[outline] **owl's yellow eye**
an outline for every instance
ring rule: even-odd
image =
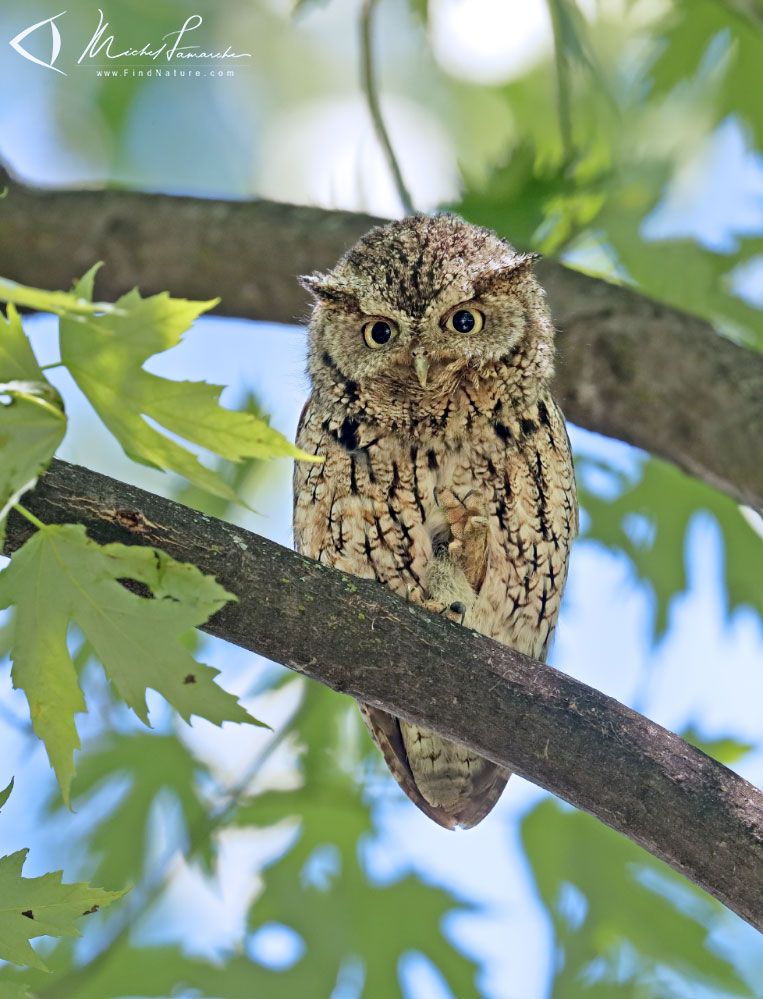
[[[398,332],[397,328],[391,321],[383,319],[374,319],[364,324],[362,328],[364,339],[368,347],[373,349],[377,349],[384,346],[396,337]]]
[[[484,314],[475,308],[464,308],[462,307],[455,310],[449,315],[445,323],[445,328],[453,332],[461,334],[473,334],[478,333],[483,329],[484,323]]]

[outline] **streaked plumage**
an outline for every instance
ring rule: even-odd
[[[317,300],[310,325],[308,370],[314,391],[303,412],[296,441],[301,448],[325,457],[323,465],[296,463],[294,529],[297,550],[350,573],[379,580],[399,593],[460,620],[463,605],[466,625],[539,659],[546,658],[567,574],[569,548],[578,525],[572,460],[562,414],[548,391],[553,361],[553,331],[541,290],[531,272],[532,260],[492,233],[451,216],[416,216],[370,231],[329,273],[303,279]],[[445,827],[475,825],[493,807],[510,774],[427,729],[405,723],[382,711],[361,704],[364,719],[400,786],[425,813]],[[393,337],[379,347],[367,338],[374,321],[386,323]],[[456,332],[459,327],[476,321],[475,332]]]

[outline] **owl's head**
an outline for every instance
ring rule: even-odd
[[[476,386],[480,380],[506,380],[506,395],[535,395],[552,372],[553,332],[541,289],[530,271],[536,255],[520,253],[490,230],[474,226],[453,215],[415,216],[372,229],[326,274],[316,274],[299,279],[316,299],[310,326],[309,369],[314,389],[326,398],[372,410],[377,420],[403,407],[409,415],[434,411],[466,381]]]

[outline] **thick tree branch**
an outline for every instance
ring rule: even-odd
[[[346,248],[379,219],[362,215],[266,202],[230,202],[117,191],[41,191],[13,183],[0,172],[0,187],[8,182],[9,194],[0,203],[0,274],[21,282],[48,288],[66,288],[99,258],[107,263],[98,276],[98,297],[111,300],[137,284],[145,294],[168,290],[174,295],[202,299],[220,296],[223,314],[287,322],[306,318],[306,298],[294,275],[331,267]],[[538,265],[560,333],[556,392],[569,419],[581,426],[646,448],[749,505],[763,508],[763,462],[755,459],[763,433],[763,356],[720,338],[706,322],[652,301],[632,291],[585,276],[550,260]]]
[[[763,928],[763,794],[740,777],[674,735],[611,698],[547,666],[404,601],[380,584],[341,573],[239,528],[83,468],[57,461],[23,503],[45,522],[83,522],[94,539],[156,546],[214,576],[240,599],[222,609],[205,627],[210,633],[264,655],[333,688],[430,727],[544,787],[615,828],[709,892],[757,928]],[[8,521],[7,551],[18,549],[33,529],[27,520],[13,513]]]

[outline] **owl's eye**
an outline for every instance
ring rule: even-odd
[[[475,308],[459,308],[452,312],[448,317],[445,323],[445,328],[453,332],[464,334],[472,334],[480,332],[484,325],[484,314]]]
[[[390,322],[386,320],[376,319],[365,323],[363,327],[363,335],[367,346],[373,349],[377,349],[384,346],[397,336],[397,328]]]

